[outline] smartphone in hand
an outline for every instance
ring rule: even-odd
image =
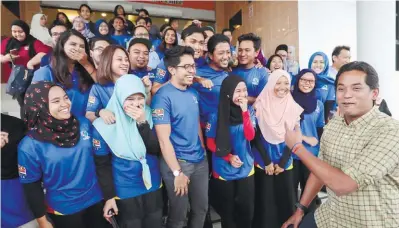
[[[12,49],[11,51],[10,49],[10,54],[13,56],[17,56],[18,54],[18,50],[16,49]]]

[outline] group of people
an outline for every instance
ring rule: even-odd
[[[233,46],[231,32],[227,29],[218,35],[211,27],[204,27],[196,20],[179,34],[174,20],[161,28],[161,41],[155,36],[146,10],[141,10],[135,25],[127,20],[122,6],[115,6],[115,18],[109,24],[104,20],[90,22],[91,7],[82,4],[79,16],[71,23],[62,12],[48,30],[52,40],[34,35],[24,21],[17,20],[11,24],[12,36],[1,42],[1,64],[10,71],[10,61],[35,70],[31,85],[20,99],[21,119],[2,114],[1,138],[2,158],[2,227],[108,227],[116,221],[120,227],[159,228],[164,224],[167,228],[203,228],[211,206],[220,215],[222,228],[337,227],[399,227],[399,204],[395,196],[399,195],[399,123],[391,118],[385,102],[379,98],[378,73],[366,62],[350,62],[350,47],[337,46],[332,53],[332,67],[324,52],[315,52],[303,70],[295,59],[295,47],[283,44],[278,46],[274,55],[266,59],[261,49],[261,38],[252,33],[239,35],[237,48]],[[321,205],[317,195],[325,185],[328,196],[327,202]],[[38,17],[42,23],[44,15]]]

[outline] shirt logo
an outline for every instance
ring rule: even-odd
[[[198,103],[197,97],[193,96],[194,103]]]
[[[152,112],[152,117],[157,118],[163,118],[164,116],[164,109],[160,108],[162,109],[153,109]]]
[[[97,99],[93,96],[89,96],[88,103],[90,104],[94,104],[96,100]]]
[[[211,124],[208,122],[206,125],[206,132],[209,132],[211,128]]]
[[[18,165],[18,169],[19,175],[21,178],[25,178],[27,174],[26,169],[24,166]]]
[[[150,79],[155,78],[155,74],[153,73],[148,73],[148,75]]]
[[[25,46],[24,48],[25,50],[29,50],[29,46]]]
[[[90,137],[87,131],[81,131],[81,135],[83,139],[83,140],[87,140],[91,138]]]
[[[259,85],[259,79],[257,78],[253,78],[252,83],[254,85]]]
[[[101,148],[101,144],[99,140],[93,139],[93,147],[97,150]]]
[[[158,68],[157,70],[157,74],[163,78],[166,74],[166,71],[162,69]]]
[[[321,87],[322,90],[328,90],[328,86],[327,85],[323,85],[325,86]]]

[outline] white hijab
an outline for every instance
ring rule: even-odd
[[[45,27],[41,26],[40,21],[43,15],[44,16],[46,15],[39,13],[37,14],[35,14],[32,18],[30,29],[30,34],[38,40],[39,40],[43,43],[48,46],[52,46],[52,39],[50,35],[47,27]]]

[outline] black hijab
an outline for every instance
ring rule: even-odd
[[[30,29],[29,25],[25,22],[21,20],[15,20],[11,25],[11,27],[15,25],[15,26],[19,26],[25,32],[26,36],[26,37],[24,41],[20,41],[13,37],[11,37],[6,46],[6,50],[5,52],[6,54],[10,53],[10,50],[15,49],[19,50],[20,48],[28,45],[29,47],[29,57],[33,58],[36,54],[36,53],[34,49],[34,42],[36,39],[31,35],[30,34]]]
[[[51,143],[57,146],[67,148],[75,146],[79,140],[80,136],[79,121],[72,115],[68,120],[58,120],[51,115],[49,111],[49,92],[52,87],[57,86],[54,82],[41,81],[39,82],[33,82],[26,91],[24,103],[24,117],[23,119],[28,129],[28,135],[39,141]]]
[[[304,110],[301,115],[301,120],[303,120],[304,116],[304,114],[309,114],[314,112],[317,106],[316,89],[316,85],[311,92],[307,93],[303,93],[299,88],[299,82],[302,77],[307,73],[312,73],[315,79],[315,86],[317,82],[317,77],[315,72],[313,70],[309,69],[304,69],[299,72],[299,73],[295,78],[297,79],[296,80],[292,94],[292,95],[294,99]]]
[[[245,82],[242,78],[236,75],[231,74],[223,80],[220,91],[220,95],[218,109],[218,114],[216,136],[216,155],[222,157],[226,155],[231,152],[231,145],[229,127],[232,126],[238,125],[243,123],[242,115],[242,111],[240,107],[235,104],[232,99],[235,90],[237,86],[240,82]]]

